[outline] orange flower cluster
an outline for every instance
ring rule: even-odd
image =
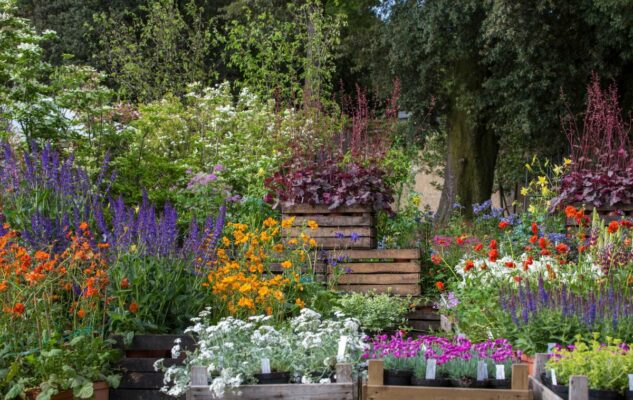
[[[311,239],[305,234],[300,237],[305,246],[300,246],[298,241],[283,243],[280,226],[287,227],[292,226],[293,220],[278,221],[269,217],[260,228],[249,228],[246,224],[234,223],[227,224],[228,233],[220,240],[221,244],[217,251],[216,267],[208,274],[208,285],[231,316],[245,316],[263,313],[270,315],[284,308],[287,303],[301,307],[305,304],[299,295],[304,289],[301,280],[301,271],[308,263]]]

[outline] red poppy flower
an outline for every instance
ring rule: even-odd
[[[13,308],[12,311],[14,314],[20,315],[24,314],[25,310],[25,308],[24,304],[20,303],[16,303]]]
[[[506,267],[509,268],[515,268],[515,266],[516,266],[514,262],[510,261],[506,261],[505,264]]]
[[[509,222],[505,221],[500,221],[498,225],[499,229],[505,230],[503,229],[505,229],[510,225]]]
[[[533,244],[537,242],[538,238],[536,235],[534,235],[530,237],[529,242]]]
[[[559,243],[556,247],[556,251],[559,253],[564,253],[568,252],[569,248],[566,244],[562,243]]]
[[[618,222],[617,221],[613,221],[609,223],[608,228],[608,232],[610,233],[614,233],[618,231],[620,226]]]
[[[497,260],[498,256],[498,251],[495,249],[491,249],[488,254],[489,258],[489,259],[491,262],[495,262]]]
[[[469,259],[465,262],[464,271],[465,272],[467,272],[474,268],[475,265],[474,264],[473,260]]]
[[[538,244],[540,248],[545,249],[548,247],[549,243],[548,239],[546,237],[542,237],[538,240]]]
[[[441,255],[440,255],[436,253],[431,256],[431,262],[432,260],[433,264],[438,265],[441,263],[442,259]]]
[[[538,233],[538,226],[536,222],[533,222],[531,225],[531,230],[534,235],[537,235]]]
[[[489,248],[492,249],[496,249],[497,247],[497,241],[493,239],[493,240],[490,241]]]
[[[477,252],[482,250],[483,248],[483,244],[481,243],[479,243],[472,248],[476,251],[477,251]]]
[[[443,292],[445,287],[443,282],[439,281],[438,280],[435,285],[438,290]]]

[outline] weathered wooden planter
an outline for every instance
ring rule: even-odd
[[[545,365],[548,359],[548,354],[536,354],[535,361],[535,374],[529,378],[529,385],[533,392],[535,400],[567,400],[559,396],[551,390],[542,382],[541,377],[542,374],[545,370]],[[569,383],[569,393],[568,400],[589,400],[588,378],[584,376],[571,376]]]
[[[294,227],[283,230],[287,238],[298,238],[302,230],[301,226],[306,226],[309,220],[315,221],[319,226],[316,230],[304,229],[309,236],[316,240],[320,248],[325,249],[369,249],[376,246],[376,236],[374,212],[370,208],[360,207],[341,207],[331,210],[325,205],[314,206],[306,204],[300,204],[282,208],[282,218],[296,217]]]
[[[527,367],[521,364],[513,365],[511,389],[485,389],[461,388],[410,386],[384,386],[384,365],[382,360],[369,360],[368,382],[363,388],[363,400],[403,400],[414,399],[437,400],[457,399],[462,400],[532,400],[532,392],[528,387],[528,378]]]
[[[153,365],[159,359],[164,359],[164,365],[168,367],[182,362],[182,359],[171,359],[171,350],[176,339],[181,339],[181,348],[191,350],[196,346],[192,336],[166,335],[136,335],[129,346],[124,345],[122,337],[116,337],[117,345],[123,352],[124,356],[119,364],[122,371],[122,379],[119,387],[110,391],[110,400],[174,400],[158,390],[163,386],[163,373],[155,371]]]
[[[336,368],[337,383],[325,384],[281,384],[259,385],[244,385],[234,392],[227,390],[223,398],[225,400],[251,400],[270,399],[293,400],[354,400],[354,385],[352,377],[352,364],[338,364]],[[187,396],[187,400],[213,400],[209,387],[209,377],[205,367],[194,366],[191,373],[192,381]]]
[[[350,292],[364,292],[375,291],[379,293],[389,292],[399,295],[420,295],[421,289],[419,284],[420,278],[420,249],[374,249],[372,250],[347,250],[330,252],[327,258],[338,260],[335,266],[328,265],[330,276],[338,271],[342,273],[338,278],[337,289]]]

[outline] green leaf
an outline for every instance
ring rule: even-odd
[[[94,392],[93,388],[93,384],[90,382],[86,382],[76,394],[77,397],[84,399],[88,399],[92,397]]]

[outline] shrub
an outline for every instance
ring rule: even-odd
[[[413,300],[411,296],[403,297],[385,293],[380,294],[373,292],[365,294],[351,293],[342,295],[338,301],[339,305],[335,308],[347,315],[353,315],[360,321],[362,329],[368,332],[379,332],[379,331],[399,328],[405,325],[406,321],[406,314],[416,305],[417,301]]]

